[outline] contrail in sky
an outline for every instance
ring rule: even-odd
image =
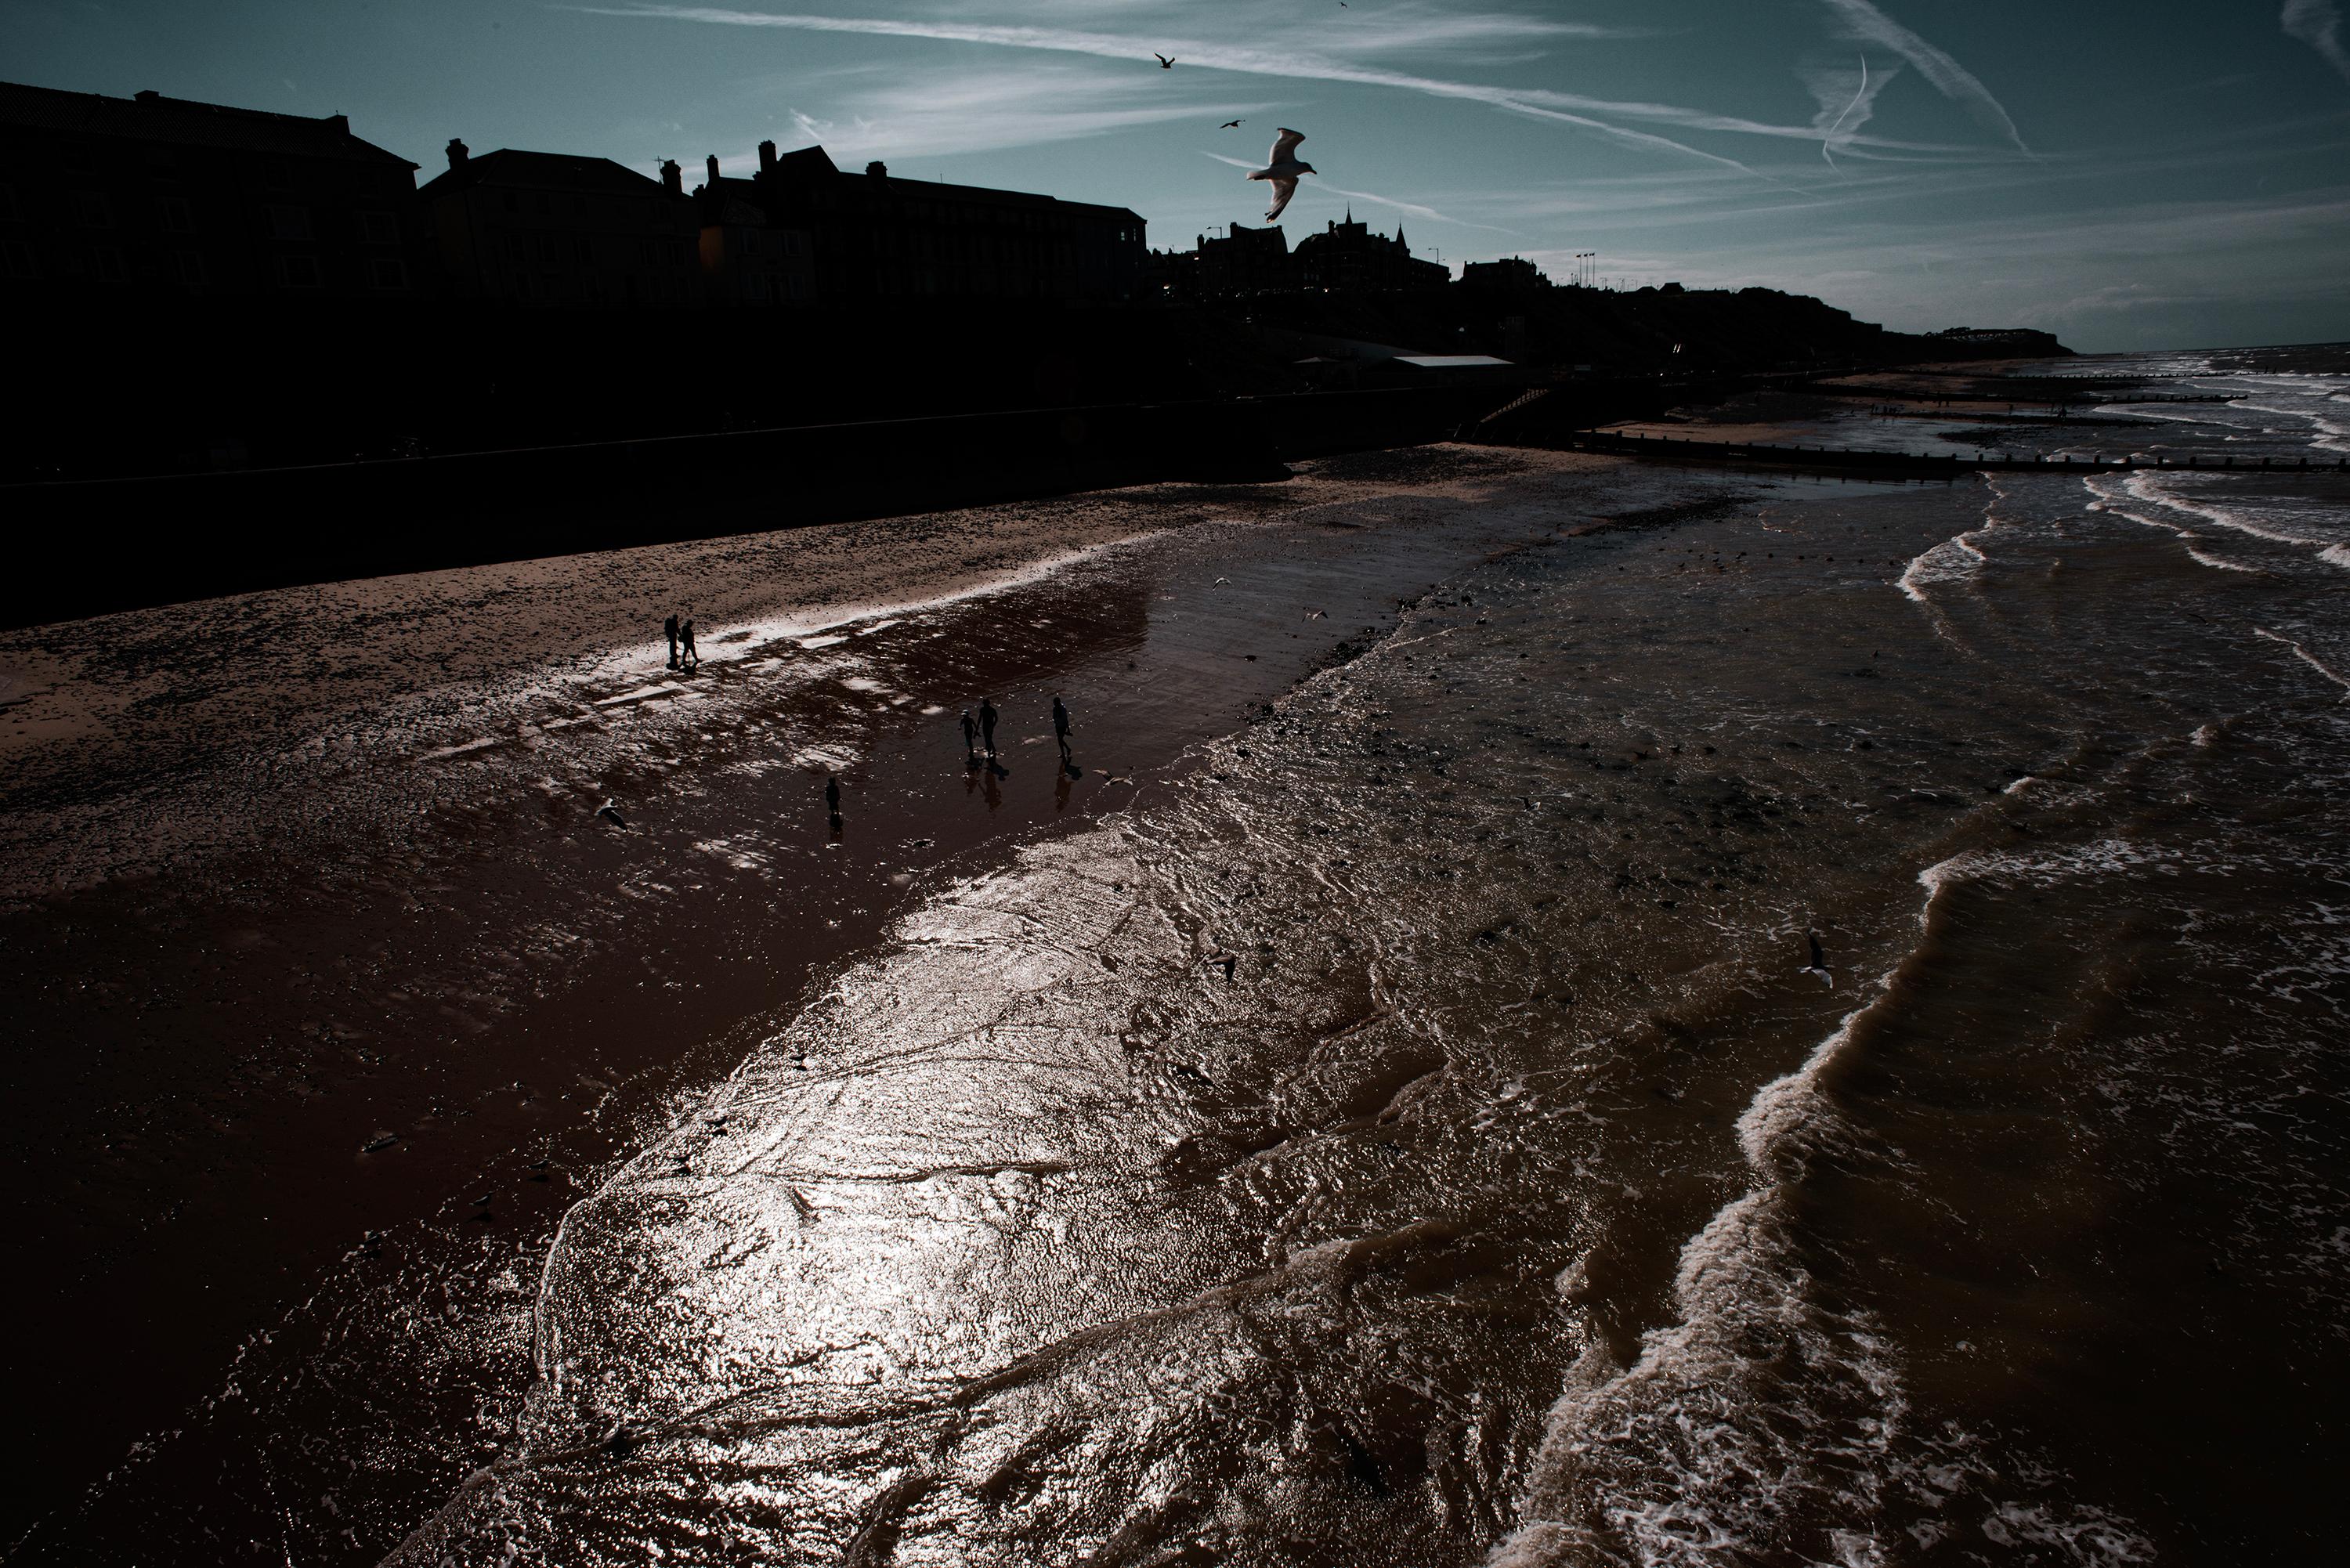
[[[1317,174],[1312,178],[1318,186],[1347,198],[1364,200],[1390,207],[1416,217],[1502,234],[1519,234],[1519,231],[1457,219],[1427,206],[1370,192],[1348,190],[1330,184]],[[1237,168],[1252,170],[1259,166],[1253,162],[1202,150],[1202,155]]]
[[[2346,80],[2350,82],[2350,51],[2346,51],[2341,35],[2341,16],[2334,0],[2285,0],[2280,24],[2287,35],[2309,45],[2329,62]]]
[[[2010,116],[1987,88],[1951,57],[1880,11],[1870,0],[1824,0],[1826,5],[1844,18],[1848,31],[1860,40],[1877,43],[1903,56],[1948,98],[1968,104],[1981,120],[2000,130],[2027,155],[2031,153]]]
[[[1355,83],[1482,103],[1526,116],[1579,127],[1629,147],[1692,158],[1765,181],[1769,178],[1738,161],[1657,135],[1617,125],[1577,111],[1585,107],[1708,129],[1812,140],[1818,134],[1814,127],[1779,127],[1656,105],[1607,104],[1540,89],[1513,89],[1416,76],[1312,55],[1241,47],[1158,39],[1158,49],[1171,50],[1187,65],[1248,74]],[[1054,28],[750,12],[716,7],[649,5],[621,7],[575,5],[561,7],[588,14],[761,27],[933,39],[1132,60],[1145,52],[1145,45],[1117,36]]]
[[[1860,107],[1868,96],[1868,77],[1866,57],[1865,52],[1860,57],[1860,77],[1858,88],[1851,101],[1829,128],[1822,143],[1822,156],[1833,170],[1835,166],[1832,150],[1836,134],[1855,109]]]

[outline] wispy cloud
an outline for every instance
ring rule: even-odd
[[[1148,41],[1115,35],[1053,27],[752,12],[716,7],[657,5],[564,7],[588,14],[752,27],[918,38],[1135,60],[1159,51],[1195,67],[1295,79],[1322,80],[1397,89],[1437,98],[1477,102],[1527,117],[1581,129],[1628,148],[1690,159],[1768,179],[1737,160],[1597,117],[1603,113],[1697,129],[1813,140],[1818,134],[1811,126],[1778,126],[1668,105],[1613,102],[1542,89],[1522,89],[1427,77],[1286,47],[1161,38]],[[1517,25],[1539,36],[1544,24],[1520,19]]]
[[[934,70],[842,73],[813,84],[828,91],[829,101],[807,105],[805,85],[791,113],[799,134],[856,159],[913,157],[971,152],[1081,140],[1140,126],[1191,120],[1211,125],[1222,119],[1263,112],[1266,104],[1184,94],[1138,103],[1124,83],[1090,67],[1045,67],[1014,78],[1000,73]]]
[[[1306,177],[1315,185],[1348,199],[1366,201],[1401,212],[1409,216],[1494,233],[1516,235],[1518,231],[1500,226],[1457,218],[1425,205],[1376,193],[1341,188],[1316,176]],[[1260,166],[1250,161],[1202,150],[1202,155],[1236,168],[1253,170]]]
[[[2346,81],[2350,81],[2350,53],[2343,42],[2341,16],[2334,0],[2285,0],[2280,22],[2285,34],[2314,47]]]
[[[1814,122],[1820,134],[1822,157],[1833,170],[1835,166],[1834,152],[1857,135],[1872,116],[1877,97],[1899,71],[1898,65],[1871,71],[1866,53],[1860,55],[1856,70],[1834,67],[1807,69],[1799,73],[1819,107]]]
[[[1998,131],[2028,155],[2030,151],[2005,109],[1981,81],[1953,57],[1883,13],[1869,0],[1823,0],[1842,19],[1846,35],[1856,41],[1877,44],[1900,55],[1947,97],[1968,107],[1987,126]]]

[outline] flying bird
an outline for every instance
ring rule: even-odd
[[[1171,68],[1175,58],[1158,54],[1154,51],[1154,57],[1159,62],[1163,69]]]
[[[1304,133],[1285,128],[1278,128],[1276,140],[1272,148],[1267,167],[1249,172],[1246,179],[1270,182],[1275,196],[1264,217],[1268,223],[1277,218],[1292,199],[1298,180],[1303,174],[1318,172],[1312,164],[1299,161],[1295,157],[1295,150],[1305,139]]]
[[[1239,127],[1243,122],[1240,119],[1232,121],[1224,122],[1218,129],[1231,129]]]

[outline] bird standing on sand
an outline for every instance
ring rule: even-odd
[[[628,826],[614,799],[608,796],[596,811],[595,815],[608,821],[624,831]]]
[[[1175,58],[1158,54],[1154,51],[1154,57],[1159,62],[1163,69],[1171,69]]]
[[[1292,199],[1298,180],[1303,174],[1318,172],[1312,164],[1299,161],[1295,157],[1295,149],[1305,139],[1304,133],[1285,128],[1278,128],[1276,140],[1272,148],[1267,167],[1248,172],[1248,180],[1270,182],[1274,192],[1274,199],[1264,215],[1268,223],[1277,218]]]

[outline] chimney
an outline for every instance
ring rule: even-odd
[[[160,101],[161,94],[155,89],[141,89],[134,95],[135,101],[144,104],[152,104]]]
[[[865,171],[868,176],[878,179],[886,178],[888,174],[886,164],[879,160],[868,162]]]
[[[346,135],[349,135],[349,125],[348,116],[342,113],[337,113],[325,117],[325,121],[333,130]]]
[[[660,166],[660,175],[662,187],[667,193],[673,196],[682,196],[681,168],[674,160],[663,160]]]
[[[460,139],[452,139],[448,143],[446,149],[447,161],[452,171],[461,171],[466,167],[470,155],[468,147]]]
[[[718,161],[714,154],[706,156],[706,176],[708,188],[714,192],[721,177]]]
[[[763,140],[758,145],[759,167],[761,175],[773,174],[775,166],[776,151],[775,141]]]

